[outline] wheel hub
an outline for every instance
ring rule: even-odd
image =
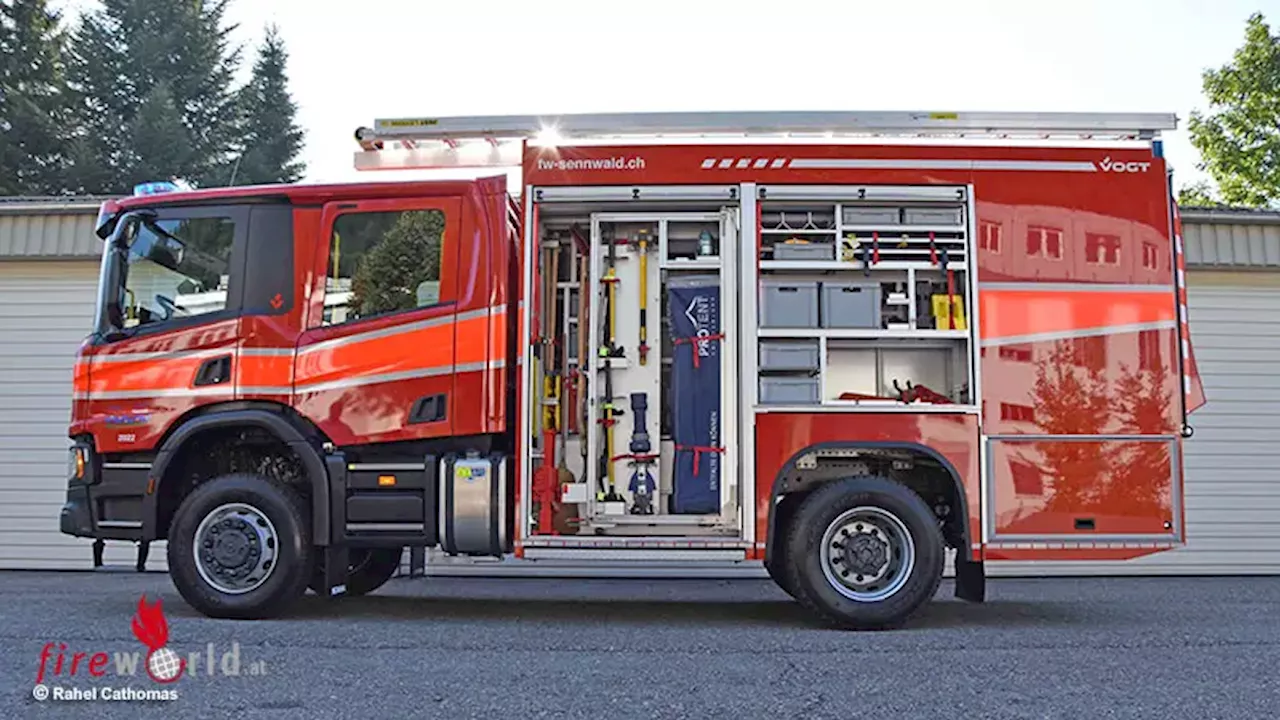
[[[829,524],[824,534],[821,549],[822,568],[824,575],[833,588],[849,599],[861,602],[877,602],[894,594],[905,584],[914,567],[915,547],[909,531],[898,517],[884,508],[866,506],[853,508],[842,513]]]
[[[220,506],[207,514],[196,530],[194,552],[197,569],[204,580],[216,590],[229,594],[246,593],[258,587],[267,579],[275,565],[278,538],[271,522],[261,511],[249,505],[236,503]]]
[[[865,576],[882,573],[889,561],[889,544],[875,534],[859,533],[844,541],[843,546],[844,561],[853,573]]]

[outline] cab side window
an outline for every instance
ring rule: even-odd
[[[144,217],[137,219],[128,229],[126,264],[120,306],[124,311],[123,328],[131,328],[227,310],[236,222],[232,217],[210,216],[179,218]]]
[[[440,302],[442,242],[446,215],[438,209],[385,212],[347,213],[336,218],[330,243],[324,302],[323,325],[331,325],[434,305]]]

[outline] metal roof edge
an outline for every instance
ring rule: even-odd
[[[0,215],[63,214],[96,213],[102,203],[119,196],[10,196],[0,198]]]
[[[1254,208],[1223,206],[1180,206],[1179,211],[1183,222],[1273,225],[1280,225],[1280,210],[1264,208]]]

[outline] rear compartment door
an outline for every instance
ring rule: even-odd
[[[457,306],[457,250],[461,209],[459,197],[330,202],[321,213],[325,250],[316,253],[306,332],[299,339],[295,373],[295,408],[313,420],[339,446],[445,436],[453,434]]]

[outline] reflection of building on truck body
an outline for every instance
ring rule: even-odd
[[[184,598],[207,615],[257,617],[281,612],[307,586],[327,595],[368,593],[392,575],[405,547],[542,562],[760,561],[781,586],[822,619],[848,628],[896,625],[935,592],[947,547],[957,550],[957,595],[981,600],[986,559],[1121,560],[1177,547],[1183,539],[1180,450],[1189,412],[1203,402],[1187,330],[1178,226],[1156,132],[1174,126],[1168,116],[771,113],[739,115],[568,116],[549,121],[566,140],[556,146],[532,141],[547,126],[530,117],[383,121],[359,132],[359,169],[522,165],[525,185],[514,198],[502,180],[237,188],[156,194],[107,203],[99,232],[107,241],[98,327],[77,362],[73,462],[62,531],[101,540],[168,541],[170,571]],[[855,135],[989,134],[988,144],[878,144],[853,137],[773,146],[764,138],[671,145],[656,135],[729,133],[755,127]],[[153,213],[169,224],[159,250],[129,244]],[[153,295],[157,305],[119,325],[121,297]],[[1018,135],[1077,138],[1072,147],[999,144]],[[642,135],[614,148],[597,141],[616,134]],[[114,417],[146,417],[119,433]],[[227,279],[208,288],[210,267]]]

